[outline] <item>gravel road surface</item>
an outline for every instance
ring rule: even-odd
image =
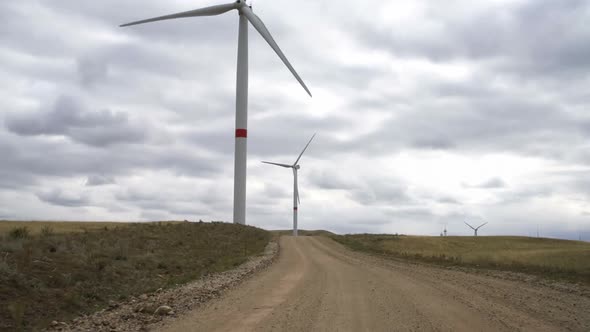
[[[590,296],[574,290],[559,290],[538,284],[422,265],[387,260],[351,251],[330,239],[322,237],[284,237],[280,239],[281,251],[277,262],[237,288],[199,308],[168,322],[161,331],[590,331]]]

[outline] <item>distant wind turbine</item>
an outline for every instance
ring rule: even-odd
[[[222,14],[234,9],[238,11],[239,18],[237,76],[236,97],[236,115],[234,173],[234,200],[233,223],[245,224],[246,202],[247,126],[248,77],[248,21],[257,30],[279,57],[310,96],[311,93],[303,81],[291,65],[260,18],[254,14],[250,6],[246,4],[245,0],[238,0],[232,3],[224,4],[142,20],[120,25],[122,27],[164,20],[202,16],[213,16]]]
[[[466,222],[463,222],[467,225],[474,230],[474,236],[477,236],[478,229],[482,227],[488,223],[489,222],[486,222],[475,228]]]
[[[293,170],[294,181],[293,202],[293,236],[298,236],[298,226],[297,222],[298,210],[298,203],[300,203],[298,187],[298,171],[300,167],[298,163],[303,154],[315,136],[314,134],[304,148],[296,160],[292,165],[263,161],[261,162],[264,163],[274,165],[287,168],[292,168]]]

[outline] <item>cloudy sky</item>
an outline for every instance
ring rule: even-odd
[[[318,135],[302,159],[300,174],[300,228],[327,229],[338,232],[381,232],[438,235],[446,224],[452,236],[472,233],[462,222],[490,222],[479,234],[536,235],[537,226],[543,236],[590,239],[590,1],[514,0],[315,1],[257,0],[254,8],[314,95],[310,99],[262,38],[250,27],[250,66],[247,224],[272,229],[291,227],[292,173],[287,169],[261,164],[261,160],[292,163],[313,132]],[[0,219],[105,220],[232,220],[235,93],[238,17],[236,11],[215,17],[175,20],[119,29],[120,23],[217,4],[214,0],[40,1],[0,1]]]

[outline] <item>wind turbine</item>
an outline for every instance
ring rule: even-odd
[[[248,21],[257,30],[279,57],[309,95],[311,98],[311,93],[303,81],[289,62],[260,18],[253,13],[251,6],[247,5],[245,0],[238,0],[232,3],[224,4],[142,20],[121,25],[121,27],[171,19],[205,16],[213,16],[222,14],[234,9],[238,11],[239,17],[237,74],[236,95],[236,115],[234,173],[234,204],[233,219],[234,223],[245,224],[246,200],[247,128],[248,77]]]
[[[282,167],[288,168],[292,168],[293,172],[294,180],[293,205],[293,236],[298,236],[297,216],[298,212],[298,203],[300,203],[298,188],[298,180],[297,173],[300,168],[298,164],[301,157],[315,136],[314,134],[304,148],[296,160],[292,165],[263,161],[262,163],[270,164]]]
[[[474,236],[477,236],[478,229],[482,227],[488,223],[489,222],[486,222],[475,228],[466,222],[463,222],[467,225],[474,230]]]

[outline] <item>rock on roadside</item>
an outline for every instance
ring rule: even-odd
[[[170,314],[172,312],[173,314],[172,308],[169,306],[164,305],[157,308],[154,313],[156,315],[161,315],[161,316]]]
[[[251,258],[246,262],[234,269],[220,273],[209,275],[203,278],[175,288],[164,290],[159,290],[150,294],[143,294],[137,297],[133,297],[124,302],[118,303],[110,303],[107,308],[88,316],[76,318],[68,324],[62,323],[50,326],[46,331],[146,331],[150,325],[179,315],[193,309],[214,298],[218,297],[225,291],[236,286],[256,272],[270,266],[278,256],[279,246],[277,242],[271,240],[262,255]]]

